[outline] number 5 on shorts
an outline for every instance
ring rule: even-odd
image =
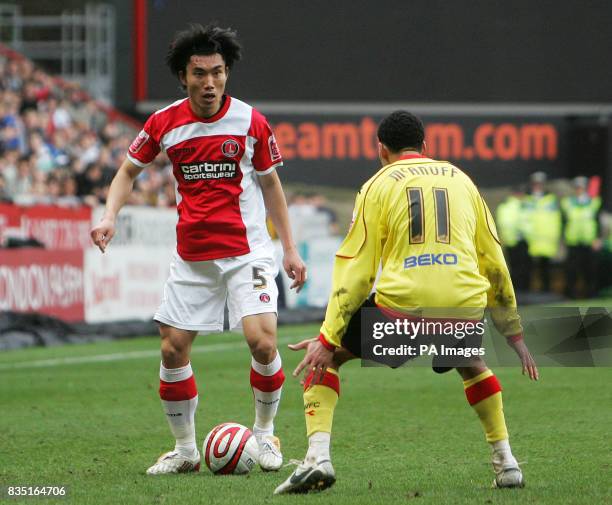
[[[258,290],[260,289],[264,289],[267,287],[267,283],[266,279],[263,275],[264,269],[259,267],[252,267],[253,288]]]

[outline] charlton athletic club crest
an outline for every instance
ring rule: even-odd
[[[270,296],[266,293],[261,293],[259,297],[260,301],[264,303],[269,303],[270,301]]]
[[[223,155],[229,158],[235,157],[239,152],[239,145],[236,141],[232,139],[228,139],[222,144],[221,148]]]

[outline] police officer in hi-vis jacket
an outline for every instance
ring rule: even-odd
[[[523,207],[523,214],[525,221],[525,234],[528,246],[529,262],[529,278],[531,279],[536,268],[540,271],[541,291],[550,291],[550,262],[558,253],[561,235],[561,214],[558,200],[556,195],[545,191],[546,173],[538,171],[532,174],[530,178],[531,188],[530,194],[525,197]]]
[[[496,221],[500,239],[506,254],[513,284],[517,291],[525,291],[529,289],[529,280],[527,243],[525,237],[525,220],[523,214],[523,210],[525,193],[522,187],[516,186],[508,197],[497,207],[496,216]]]
[[[599,222],[599,214],[601,207],[601,198],[597,196],[591,197],[587,191],[588,178],[584,177],[576,177],[573,181],[575,192],[573,196],[562,198],[561,207],[563,214],[563,235],[567,250],[565,295],[576,299],[578,292],[578,281],[581,276],[585,284],[584,295],[588,297],[593,296],[597,290],[598,252],[602,245]]]

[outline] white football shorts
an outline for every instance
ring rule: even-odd
[[[154,316],[154,320],[183,330],[195,330],[201,333],[222,332],[224,323],[224,309],[227,300],[230,330],[241,329],[241,321],[244,316],[273,312],[277,314],[277,305],[278,291],[275,279],[278,269],[272,248],[262,248],[242,256],[195,262],[185,261],[175,251],[170,267],[169,277],[164,287],[163,299]]]

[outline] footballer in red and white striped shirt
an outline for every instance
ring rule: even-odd
[[[222,95],[219,110],[209,117],[201,118],[194,113],[189,98],[182,99],[152,114],[130,147],[127,156],[132,163],[143,168],[153,161],[161,149],[165,151],[172,163],[177,185],[177,196],[179,219],[177,230],[178,254],[187,261],[199,261],[240,256],[269,244],[270,239],[265,226],[265,211],[261,187],[257,179],[274,171],[282,162],[272,131],[264,116],[251,106],[227,95]],[[215,63],[216,57],[194,57],[203,64],[207,59]]]
[[[160,396],[175,442],[175,448],[165,454],[146,472],[151,475],[197,471],[201,463],[195,433],[195,413],[198,402],[198,393],[190,362],[191,345],[197,333],[223,331],[224,305],[227,301],[231,328],[242,328],[252,353],[251,382],[255,404],[255,420],[253,430],[259,445],[259,462],[264,470],[278,470],[282,463],[279,440],[274,435],[274,418],[278,408],[284,376],[276,342],[277,290],[275,279],[278,269],[265,223],[267,211],[275,226],[284,250],[283,268],[293,282],[291,287],[299,290],[306,280],[306,268],[295,247],[289,226],[286,202],[276,169],[282,165],[282,158],[270,127],[263,115],[251,106],[224,93],[231,66],[241,58],[241,47],[235,31],[212,24],[207,26],[195,25],[177,34],[168,51],[166,62],[185,90],[188,96],[152,114],[130,146],[125,160],[110,186],[104,217],[91,233],[93,241],[103,252],[114,235],[116,216],[127,200],[136,177],[163,150],[171,161],[176,182],[178,219],[177,230],[177,250],[172,261],[161,304],[154,317],[159,322],[161,337]]]

